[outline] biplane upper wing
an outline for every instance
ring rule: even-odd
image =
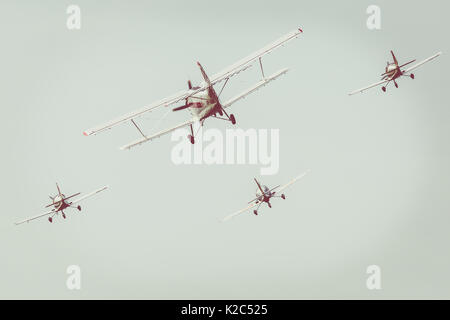
[[[15,222],[16,226],[17,225],[36,219],[46,216],[55,212],[55,209],[53,209],[49,211],[42,214],[41,214],[27,218],[21,221]]]
[[[284,35],[278,39],[255,52],[251,54],[231,65],[211,77],[210,78],[212,85],[229,78],[234,75],[246,69],[251,66],[251,64],[265,55],[270,53],[274,50],[282,46],[301,35],[303,31],[299,28]],[[206,85],[203,82],[202,85]]]
[[[163,99],[152,104],[135,111],[129,113],[110,121],[98,126],[86,130],[82,133],[86,136],[92,135],[113,127],[119,124],[129,121],[155,109],[160,107],[167,106],[177,103],[198,92],[202,90],[184,90],[168,98]]]
[[[428,62],[434,59],[443,53],[441,52],[439,52],[434,55],[418,63],[403,71],[405,73],[407,73],[411,71]]]

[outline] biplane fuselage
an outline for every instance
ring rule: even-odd
[[[54,207],[56,211],[60,211],[65,209],[66,208],[70,206],[63,200],[65,199],[65,195],[63,194],[60,195],[56,195],[53,199],[53,207]]]
[[[256,191],[257,202],[268,202],[270,199],[272,195],[272,193],[268,187],[264,185],[261,186],[261,187],[264,192],[264,195],[258,187]]]
[[[208,90],[200,92],[195,95],[188,98],[187,101],[188,104],[193,103],[189,108],[191,115],[199,120],[202,120],[218,112],[217,104],[213,97],[211,97]]]
[[[398,78],[402,75],[402,73],[400,69],[395,63],[391,63],[386,66],[385,71],[386,75],[385,76],[386,79],[394,80]]]

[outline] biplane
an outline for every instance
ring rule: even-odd
[[[383,84],[382,88],[381,88],[383,92],[386,92],[387,87],[392,81],[397,89],[398,87],[397,80],[401,77],[409,77],[414,80],[415,76],[411,71],[441,55],[441,51],[432,56],[406,69],[401,69],[404,67],[416,61],[415,59],[400,65],[395,55],[391,49],[391,54],[393,59],[393,63],[388,61],[386,66],[385,71],[381,76],[382,77],[380,81],[366,87],[354,91],[348,94],[351,95],[362,92],[373,87]]]
[[[270,188],[265,185],[262,185],[255,177],[254,180],[257,186],[256,193],[256,198],[255,198],[248,202],[248,206],[240,210],[225,217],[222,221],[226,221],[251,209],[256,207],[253,211],[253,215],[258,215],[258,210],[262,204],[266,203],[269,208],[272,208],[271,200],[274,198],[282,198],[284,201],[286,198],[285,194],[281,192],[288,187],[305,176],[309,171],[308,169],[307,171],[291,180],[286,184],[282,186],[277,186],[273,188]]]
[[[92,196],[108,188],[105,186],[92,192],[81,197],[75,200],[71,199],[81,194],[80,192],[71,195],[66,197],[61,191],[58,184],[56,183],[58,194],[54,196],[49,196],[53,203],[48,204],[45,208],[53,207],[47,212],[31,217],[25,219],[14,224],[18,225],[36,219],[49,215],[48,220],[51,224],[53,221],[53,217],[61,213],[62,218],[66,219],[66,216],[64,210],[68,208],[75,208],[79,211],[81,211],[81,205],[74,206],[75,204]]]
[[[197,63],[204,81],[197,86],[193,86],[190,80],[188,82],[188,88],[168,98],[163,99],[150,105],[122,116],[106,123],[84,131],[83,134],[86,136],[94,135],[123,123],[131,123],[138,131],[141,138],[120,148],[121,149],[128,149],[162,136],[182,127],[190,127],[189,141],[193,144],[195,143],[195,136],[207,118],[219,119],[227,121],[234,125],[236,124],[236,119],[234,115],[227,112],[228,108],[235,103],[281,76],[288,72],[287,68],[282,69],[271,75],[267,76],[264,71],[262,61],[262,57],[292,40],[296,38],[303,32],[302,29],[298,28],[257,51],[251,54],[212,76],[208,76],[202,65],[198,61]],[[150,135],[145,134],[141,128],[136,122],[136,118],[153,111],[158,108],[165,107],[182,103],[183,104],[173,108],[173,112],[188,109],[191,114],[191,119],[172,127]],[[258,63],[261,71],[262,79],[254,85],[228,101],[222,102],[220,96],[230,79],[237,74],[250,68],[254,63]],[[223,82],[221,89],[217,91],[215,86]],[[199,124],[198,128],[194,134],[194,124]]]

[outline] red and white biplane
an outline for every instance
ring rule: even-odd
[[[257,208],[253,210],[254,215],[258,215],[258,211],[260,207],[263,203],[267,203],[268,207],[272,208],[270,201],[273,198],[279,198],[286,199],[286,195],[281,192],[285,189],[291,185],[305,176],[309,171],[308,169],[307,171],[293,179],[285,185],[281,186],[280,185],[270,189],[266,185],[261,185],[259,181],[255,177],[254,179],[257,186],[256,194],[256,198],[250,201],[247,207],[227,216],[221,220],[226,221],[251,209],[255,207]]]
[[[61,213],[62,217],[66,220],[66,216],[64,210],[68,208],[75,208],[81,211],[81,205],[74,207],[75,204],[104,190],[108,188],[105,186],[92,192],[81,197],[73,201],[67,201],[81,194],[80,192],[74,194],[66,197],[65,195],[61,193],[60,189],[58,184],[56,182],[57,191],[58,189],[58,194],[54,196],[50,196],[52,203],[46,206],[45,208],[54,207],[47,212],[31,217],[25,219],[14,224],[18,225],[36,219],[49,215],[48,220],[51,224],[53,221],[53,217]]]
[[[87,136],[96,134],[105,130],[113,127],[122,123],[131,122],[136,128],[141,136],[139,139],[124,146],[120,149],[128,149],[166,134],[183,127],[190,127],[191,133],[188,137],[192,145],[195,141],[195,135],[193,126],[196,122],[202,126],[206,119],[211,118],[219,119],[230,121],[233,125],[237,123],[233,114],[228,114],[226,109],[236,102],[276,79],[282,75],[287,73],[288,69],[283,69],[269,76],[265,75],[262,63],[262,57],[292,40],[296,38],[303,32],[302,29],[298,28],[259,50],[242,59],[209,78],[201,64],[197,62],[204,80],[204,81],[197,86],[193,86],[190,80],[188,83],[188,89],[180,92],[168,98],[163,99],[139,110],[127,114],[106,123],[84,131],[83,134]],[[173,111],[188,109],[192,115],[191,119],[173,127],[166,129],[151,135],[146,135],[136,123],[136,118],[154,110],[160,107],[165,107],[179,103],[183,101],[183,105],[175,107]],[[253,86],[230,100],[223,102],[219,99],[222,92],[231,77],[251,67],[253,63],[259,63],[262,75],[262,79]],[[224,82],[218,94],[214,86],[222,82]]]
[[[400,65],[399,64],[397,59],[392,50],[390,50],[393,59],[393,63],[387,62],[385,69],[385,73],[381,74],[382,78],[381,81],[360,89],[354,91],[348,94],[351,95],[362,92],[373,87],[383,84],[382,89],[383,92],[386,92],[387,84],[388,86],[392,81],[397,89],[399,84],[395,81],[401,77],[409,77],[414,80],[415,76],[411,71],[441,55],[441,52],[440,52],[406,69],[402,69],[403,67],[416,61],[415,59]]]

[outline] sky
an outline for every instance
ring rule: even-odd
[[[0,234],[0,299],[450,299],[450,257],[448,253],[450,214],[450,143],[448,79],[444,71],[448,70],[448,1],[272,1],[104,1],[4,1],[0,3],[2,51],[0,61],[0,103],[4,121],[0,127],[2,159]],[[185,89],[190,78],[196,85],[203,80],[195,62],[200,61],[208,74],[213,74],[297,27],[303,28],[303,35],[262,59],[268,75],[287,66],[289,73],[231,107],[240,129],[279,129],[279,170],[275,175],[260,175],[260,164],[175,164],[170,157],[175,144],[168,135],[127,152],[118,147],[140,137],[129,123],[95,136],[83,137],[82,131]],[[392,49],[400,62],[422,60],[442,50],[442,56],[415,70],[416,79],[400,78],[398,90],[392,86],[384,94],[379,87],[351,97],[347,93],[379,80]],[[78,192],[85,194],[107,184],[110,189],[81,203],[83,211],[67,211],[67,219],[56,218],[51,225],[45,218],[15,227],[14,222],[43,212],[56,190],[55,181],[66,195]],[[223,224],[219,219],[246,206],[255,195],[254,176],[269,186],[283,184],[309,168],[311,173],[285,191],[287,200],[274,199],[272,208],[263,207],[257,217],[249,212]],[[144,130],[173,125],[190,118],[188,112],[169,113],[166,108],[137,120]],[[232,78],[223,95],[226,100],[261,80],[257,66]],[[76,4],[81,10],[81,30],[67,29],[67,6]],[[372,4],[380,7],[381,30],[368,30],[366,8]],[[381,290],[367,289],[367,266],[378,265],[381,271]],[[81,289],[71,291],[67,286],[67,267],[77,265],[81,271]],[[210,119],[204,126],[225,132],[231,124]]]

